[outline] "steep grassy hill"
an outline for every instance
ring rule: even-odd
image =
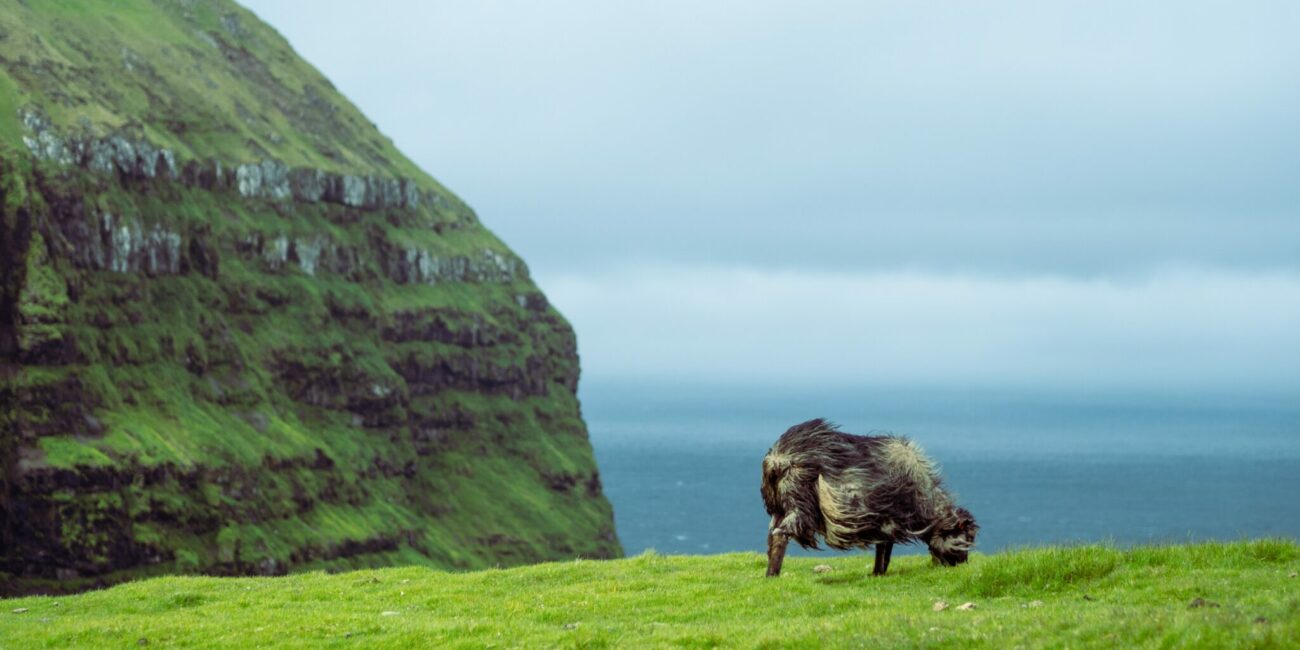
[[[416,563],[458,569],[621,554],[575,395],[579,367],[573,331],[530,280],[526,265],[480,224],[472,210],[412,163],[273,30],[228,0],[62,0],[0,4],[0,593],[77,589],[160,573],[279,574],[290,570]]]
[[[459,574],[407,568],[328,575],[318,573],[271,579],[163,578],[69,598],[31,598],[0,602],[0,637],[19,647],[121,647],[136,644],[209,647],[360,645],[367,647],[992,647],[1242,647],[1279,648],[1300,646],[1300,549],[1292,540],[1141,548],[1124,551],[1101,547],[1035,549],[976,557],[957,569],[932,566],[919,556],[897,558],[884,578],[869,578],[869,555],[789,559],[782,578],[764,579],[765,559],[756,554],[692,557],[644,556],[608,562],[581,561]],[[815,574],[813,566],[824,561],[834,569]]]

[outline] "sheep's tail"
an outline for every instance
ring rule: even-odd
[[[762,477],[761,492],[765,507],[769,515],[778,516],[784,515],[782,492],[782,481],[792,465],[791,459],[785,454],[770,450],[763,460],[762,465]]]
[[[821,515],[816,504],[816,494],[807,481],[807,469],[798,465],[793,458],[774,448],[763,460],[763,470],[762,495],[766,510],[771,517],[770,530],[780,529],[783,534],[806,548],[817,549],[816,535],[822,528]]]

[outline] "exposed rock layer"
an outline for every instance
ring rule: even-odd
[[[419,208],[422,204],[448,208],[450,202],[440,193],[421,190],[415,180],[332,173],[317,169],[289,167],[273,158],[233,166],[216,161],[190,161],[178,166],[176,153],[168,149],[155,146],[146,140],[117,133],[104,137],[88,134],[61,135],[37,109],[20,110],[21,122],[28,132],[21,140],[33,157],[64,166],[74,166],[104,175],[119,175],[128,179],[157,179],[178,182],[205,189],[235,188],[241,197],[300,201],[309,203],[328,202],[366,210],[397,208]]]

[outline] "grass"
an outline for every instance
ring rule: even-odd
[[[957,570],[931,566],[924,556],[899,557],[885,578],[870,578],[868,555],[789,559],[781,579],[764,579],[765,557],[752,553],[706,556],[661,556],[651,553],[622,561],[574,561],[462,574],[410,567],[331,574],[316,572],[277,578],[164,577],[75,596],[14,599],[0,602],[0,636],[5,647],[118,647],[137,644],[204,647],[295,646],[382,647],[996,647],[1296,647],[1300,642],[1300,546],[1291,540],[1256,541],[1122,549],[1098,546],[1038,548],[975,556]],[[824,562],[833,567],[830,573],[814,573],[813,566]],[[973,610],[957,610],[965,601],[976,604]],[[951,606],[935,612],[938,600]]]
[[[294,54],[287,41],[249,11],[228,0],[200,3],[159,3],[148,0],[70,0],[58,2],[4,3],[0,12],[0,108],[0,142],[18,143],[17,107],[39,105],[59,128],[78,128],[84,119],[100,130],[137,127],[156,144],[175,149],[184,159],[214,157],[228,161],[248,162],[271,156],[287,163],[340,171],[411,177],[425,186],[442,190],[441,186],[407,159],[323,75]]]

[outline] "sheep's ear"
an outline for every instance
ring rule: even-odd
[[[957,526],[958,532],[966,533],[977,527],[972,514],[963,508],[957,510],[957,512],[959,519]]]

